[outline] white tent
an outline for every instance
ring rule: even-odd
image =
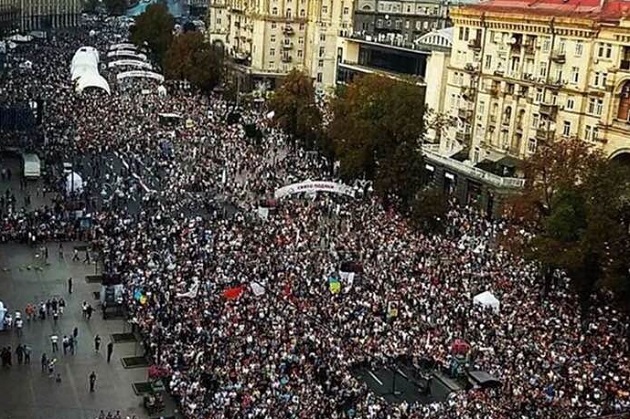
[[[107,57],[111,58],[128,57],[134,59],[145,61],[147,61],[147,57],[145,54],[139,53],[135,51],[129,50],[114,50],[116,51],[111,51],[107,53]]]
[[[77,50],[71,62],[71,80],[75,82],[75,91],[80,92],[87,88],[98,88],[104,90],[109,94],[111,93],[108,82],[100,75],[98,68],[99,62],[99,52],[93,47],[84,46]]]
[[[71,193],[69,192],[82,193],[84,184],[81,176],[75,172],[72,172],[67,175],[65,183],[66,183],[66,192]]]
[[[157,88],[158,95],[161,97],[165,97],[167,94],[167,90],[165,86],[161,85]]]
[[[121,66],[126,66],[139,68],[143,69],[152,70],[153,68],[151,64],[143,61],[130,59],[123,59],[114,61],[108,63],[108,68],[113,68]]]
[[[127,71],[125,72],[119,73],[116,77],[118,81],[120,81],[126,78],[150,78],[156,80],[161,83],[164,82],[164,76],[154,72],[148,71]]]
[[[490,291],[486,291],[476,295],[473,299],[473,304],[480,305],[485,308],[491,308],[494,312],[498,313],[500,308],[500,302]]]
[[[111,51],[113,50],[126,49],[135,50],[136,48],[136,46],[134,44],[130,43],[117,43],[119,44],[114,44],[109,47],[110,52]]]

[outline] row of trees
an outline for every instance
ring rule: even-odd
[[[315,149],[340,162],[341,176],[345,181],[362,178],[373,181],[375,191],[382,197],[386,205],[394,205],[407,212],[422,186],[422,164],[421,143],[424,127],[422,120],[424,105],[424,95],[421,87],[413,83],[401,82],[377,75],[365,75],[348,86],[340,89],[327,106],[332,118],[324,127],[324,109],[316,102],[312,79],[307,75],[296,70],[288,74],[282,85],[274,94],[270,102],[276,124],[289,134],[294,143],[298,143],[308,149]]]
[[[200,90],[208,92],[220,84],[224,76],[224,57],[222,49],[206,42],[202,33],[195,31],[190,31],[175,35],[174,32],[175,20],[163,3],[151,4],[136,20],[135,24],[131,29],[131,41],[138,46],[148,48],[157,64],[162,67],[166,78],[176,80],[187,81]]]
[[[630,309],[630,169],[610,160],[586,142],[577,139],[559,140],[542,146],[525,164],[526,185],[522,193],[511,198],[506,205],[506,215],[512,227],[507,233],[504,241],[512,250],[538,263],[548,290],[557,272],[564,271],[569,275],[584,309],[588,308],[593,292],[603,287],[614,291],[616,296]],[[424,111],[423,91],[414,84],[376,75],[367,75],[338,90],[324,111],[316,102],[312,80],[304,73],[296,71],[290,73],[270,101],[275,123],[287,132],[293,140],[308,149],[317,149],[341,164],[341,177],[346,180],[361,178],[372,180],[376,191],[387,205],[393,204],[399,209],[408,213],[423,229],[443,229],[443,216],[449,207],[441,191],[425,187],[422,177],[423,161],[420,144],[427,129],[433,129],[438,137],[454,122],[444,115]],[[325,111],[330,113],[328,124],[323,124]]]
[[[556,141],[540,147],[533,157],[527,160],[525,166],[526,186],[522,194],[514,197],[506,208],[513,227],[512,231],[506,235],[506,242],[514,250],[539,263],[544,279],[544,285],[547,290],[554,278],[554,272],[561,270],[568,274],[579,296],[582,309],[588,309],[592,293],[601,288],[614,290],[616,297],[630,310],[630,171],[628,167],[606,158],[601,151],[578,139]],[[531,233],[527,235],[521,233],[522,229]]]

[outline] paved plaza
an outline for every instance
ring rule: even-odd
[[[84,251],[79,251],[80,261],[72,261],[74,246],[80,247],[82,243],[63,243],[64,258],[59,258],[59,243],[48,243],[48,262],[44,260],[41,249],[19,244],[0,244],[0,299],[12,315],[17,311],[23,312],[28,303],[38,304],[53,297],[62,297],[67,302],[65,311],[56,324],[50,315],[44,320],[24,321],[23,336],[19,337],[16,331],[0,331],[0,347],[12,346],[13,364],[10,368],[0,368],[0,390],[1,398],[0,419],[95,419],[101,411],[120,411],[123,417],[149,418],[142,404],[143,400],[133,392],[132,383],[147,381],[147,368],[125,369],[120,361],[122,357],[142,355],[144,349],[137,343],[115,343],[111,363],[107,364],[106,349],[112,334],[131,332],[123,319],[103,319],[94,292],[100,291],[100,284],[86,282],[86,275],[95,275],[96,265],[83,263]],[[10,167],[13,173],[12,181],[0,182],[0,192],[4,193],[8,188],[16,197],[16,206],[18,210],[24,206],[24,194],[28,191],[32,201],[30,210],[50,203],[50,196],[43,197],[40,193],[43,181],[29,182],[23,189],[20,184],[21,164],[14,158],[4,158],[1,162],[4,167]],[[41,353],[52,356],[50,336],[56,333],[60,339],[65,335],[70,335],[75,327],[79,329],[76,355],[64,355],[61,343],[59,352],[53,355],[57,359],[56,372],[61,374],[61,384],[41,371]],[[31,365],[18,365],[14,349],[20,344],[32,346]],[[81,306],[85,300],[97,310],[89,321],[83,318]],[[93,370],[97,376],[95,393],[89,393],[89,375]],[[94,337],[98,334],[102,339],[100,353],[94,351]],[[173,403],[167,399],[167,410],[161,414],[173,414]],[[68,278],[73,278],[73,294],[68,294]]]

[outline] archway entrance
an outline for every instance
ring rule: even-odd
[[[630,167],[630,150],[626,151],[623,151],[615,154],[611,159],[613,162],[618,163],[624,166],[629,167]]]

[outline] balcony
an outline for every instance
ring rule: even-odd
[[[526,42],[523,47],[525,55],[534,55],[535,53],[535,44],[532,42]]]
[[[293,35],[295,32],[293,28],[290,26],[288,25],[283,28],[283,34],[287,35],[288,36]]]
[[[470,144],[471,140],[471,133],[469,132],[464,132],[458,131],[455,136],[456,140],[464,144]]]
[[[540,114],[546,116],[550,119],[555,119],[557,115],[558,107],[557,105],[547,104],[541,104],[539,110]]]
[[[473,111],[469,109],[464,109],[460,108],[459,110],[458,108],[458,118],[459,118],[466,121],[471,119],[473,115]]]
[[[476,72],[478,68],[478,66],[472,63],[466,63],[464,67],[464,70],[468,72]]]
[[[550,129],[546,128],[540,128],[536,129],[536,139],[544,141],[548,141],[552,140],[555,134],[555,130]]]
[[[290,56],[285,56],[287,55],[283,56],[282,55],[281,61],[284,63],[291,63],[292,61],[292,57]]]
[[[497,85],[493,85],[489,88],[489,92],[490,94],[493,98],[497,98],[499,94],[499,86]]]
[[[469,101],[473,101],[474,99],[474,89],[471,87],[462,87],[461,90],[461,96],[464,100]]]
[[[551,54],[551,60],[559,64],[563,64],[566,63],[566,55],[564,52],[556,51]]]
[[[499,188],[519,189],[524,187],[525,179],[517,178],[503,177],[459,161],[439,154],[429,148],[423,147],[423,153],[427,160],[434,163],[450,169],[456,172],[477,180],[483,183]]]
[[[481,48],[481,40],[478,38],[473,38],[468,41],[468,47],[474,50],[480,50]]]
[[[293,49],[293,43],[291,42],[285,42],[282,44],[282,48],[285,50],[289,50]]]

